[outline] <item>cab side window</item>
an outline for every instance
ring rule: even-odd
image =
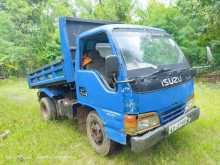
[[[112,54],[112,49],[111,45],[110,45],[106,34],[104,33],[100,33],[93,36],[90,36],[84,39],[84,47],[82,52],[83,52],[81,60],[81,68],[87,70],[93,70],[98,73],[100,77],[110,85],[110,83],[107,79],[105,75],[105,61],[106,57]]]

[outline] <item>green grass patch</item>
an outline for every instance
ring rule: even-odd
[[[196,103],[201,109],[201,116],[199,120],[184,128],[178,131],[152,148],[141,153],[137,154],[131,152],[129,147],[124,147],[117,153],[109,157],[104,157],[96,154],[90,146],[86,136],[80,133],[75,122],[68,120],[48,122],[44,122],[41,118],[36,94],[36,90],[32,90],[28,89],[27,84],[24,80],[0,80],[0,132],[6,130],[10,130],[10,133],[6,139],[0,141],[0,164],[110,164],[114,165],[123,164],[189,164],[220,164],[220,84],[214,84],[197,82],[195,95],[196,99]]]

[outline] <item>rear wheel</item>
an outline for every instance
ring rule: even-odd
[[[86,123],[87,135],[89,139],[90,143],[94,149],[95,149],[97,153],[104,155],[107,155],[113,153],[114,149],[116,145],[116,142],[114,142],[107,137],[105,131],[104,132],[104,127],[102,122],[98,115],[95,111],[90,111],[88,115]]]
[[[42,116],[45,121],[52,120],[54,120],[56,117],[56,107],[54,102],[53,101],[53,100],[48,97],[44,97],[40,99],[40,108]]]

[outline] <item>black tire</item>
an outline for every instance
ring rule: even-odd
[[[56,108],[55,104],[52,99],[51,99],[48,97],[44,97],[40,99],[40,108],[42,116],[45,121],[52,120],[56,119]]]
[[[106,133],[105,133],[103,124],[97,113],[94,111],[90,111],[87,117],[86,126],[87,130],[87,134],[90,143],[97,153],[98,153],[105,156],[113,153],[113,152],[115,148],[117,143],[108,138],[107,139]],[[94,129],[94,123],[95,125],[95,132]]]
[[[77,108],[77,115],[76,113],[77,117],[78,127],[80,131],[80,132],[85,133],[86,133],[86,122],[88,114],[90,110],[86,107],[85,106],[81,106]]]

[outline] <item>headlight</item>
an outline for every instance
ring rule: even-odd
[[[145,132],[146,131],[154,128],[160,125],[160,120],[157,114],[158,113],[153,112],[149,112],[151,113],[147,113],[138,115],[125,115],[125,121],[124,119],[125,125],[125,132],[128,134],[133,135]]]
[[[194,95],[193,95],[189,97],[185,107],[185,112],[187,112],[191,110],[191,109],[195,107]]]

